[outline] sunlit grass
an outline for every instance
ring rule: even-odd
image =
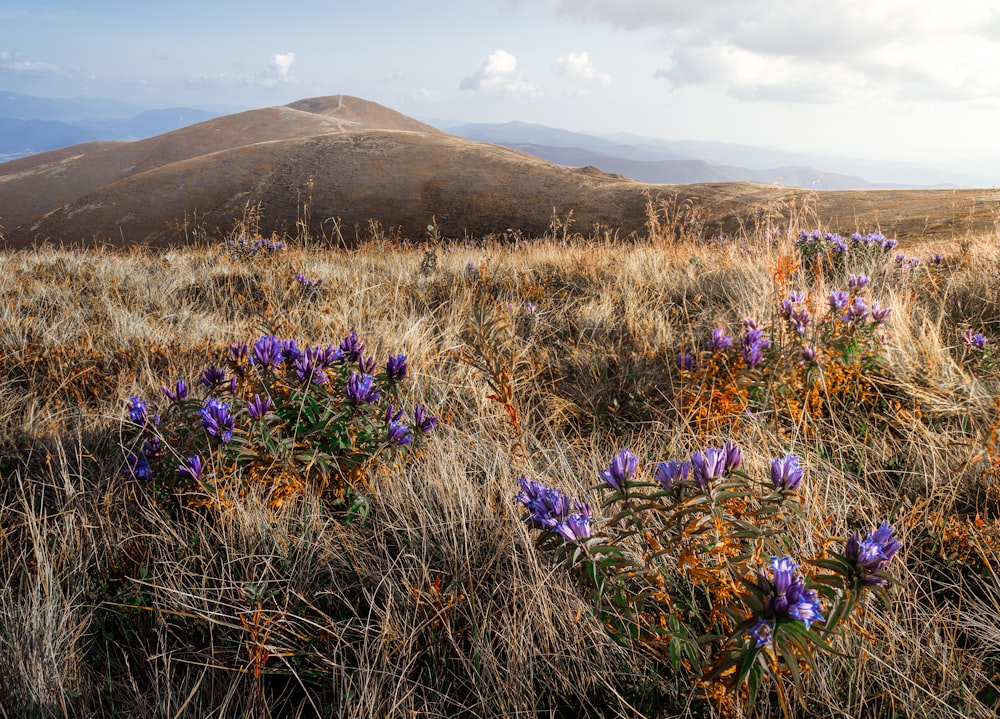
[[[617,641],[577,576],[522,518],[518,478],[531,477],[592,505],[595,528],[611,520],[599,474],[623,446],[646,459],[639,471],[651,479],[656,462],[736,441],[748,476],[767,477],[772,459],[794,452],[805,472],[794,501],[802,516],[787,534],[797,556],[812,556],[890,520],[904,545],[887,570],[886,601],[866,603],[835,639],[836,655],[818,654],[797,692],[785,674],[789,711],[824,716],[993,716],[997,710],[1000,517],[996,347],[1000,339],[1000,248],[992,236],[901,249],[907,261],[881,255],[858,266],[812,265],[795,244],[796,227],[703,243],[674,230],[634,243],[562,232],[524,242],[416,241],[410,246],[377,238],[353,252],[288,239],[282,250],[257,252],[220,242],[168,252],[41,249],[1,254],[0,507],[0,704],[11,715],[74,716],[414,716],[712,716],[781,716],[780,683],[765,682],[752,706],[743,687],[701,682],[691,664],[662,662],[642,644]],[[210,362],[223,363],[230,344],[271,334],[317,345],[338,344],[353,330],[379,359],[405,353],[409,370],[399,398],[442,418],[431,440],[408,459],[367,464],[353,509],[308,483],[276,504],[265,483],[250,482],[223,503],[194,503],[156,492],[129,471],[135,428],[127,419],[130,396],[168,407],[160,386],[196,382]],[[828,298],[861,272],[870,278],[863,297],[893,312],[859,341],[839,324]],[[806,374],[800,338],[780,307],[791,291],[802,292],[816,329],[830,316],[828,333],[808,342],[824,353],[821,373]],[[766,360],[753,366],[739,353],[747,316],[767,327]],[[716,327],[735,337],[730,353],[714,354],[707,344]],[[687,352],[696,363],[682,372],[676,359]]]

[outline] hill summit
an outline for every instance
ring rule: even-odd
[[[575,228],[588,233],[596,224],[628,233],[644,229],[648,197],[667,196],[698,206],[706,235],[733,230],[759,207],[815,205],[818,216],[893,226],[903,232],[926,226],[933,213],[950,217],[957,194],[950,192],[912,194],[902,205],[896,191],[897,215],[889,219],[882,207],[890,193],[809,193],[791,188],[743,183],[720,183],[672,186],[647,184],[590,168],[568,168],[495,145],[461,139],[378,104],[348,95],[333,95],[219,117],[144,140],[90,143],[0,163],[0,222],[7,247],[22,247],[38,241],[171,245],[191,237],[193,229],[217,236],[229,232],[248,206],[259,206],[265,232],[293,230],[306,205],[312,234],[329,233],[336,219],[348,239],[372,220],[419,239],[433,215],[445,236],[481,236],[515,227],[528,235],[546,232],[553,214],[565,218],[572,212]]]

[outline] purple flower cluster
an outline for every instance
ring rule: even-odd
[[[414,423],[417,430],[423,434],[429,433],[435,429],[438,423],[438,417],[427,415],[425,409],[422,405],[417,404],[414,410]]]
[[[252,419],[259,420],[263,418],[270,410],[272,406],[272,402],[270,397],[265,395],[262,399],[259,395],[255,394],[251,400],[247,404],[247,410]]]
[[[780,558],[773,557],[770,566],[772,573],[771,579],[758,574],[758,586],[766,595],[764,606],[751,633],[758,647],[764,646],[772,641],[777,623],[784,618],[790,618],[801,622],[808,628],[814,621],[823,621],[820,611],[820,601],[815,590],[807,589],[803,580],[798,573],[798,565],[789,557]]]
[[[269,240],[259,237],[250,242],[243,236],[239,236],[236,240],[231,239],[227,241],[227,245],[235,251],[231,255],[232,259],[236,260],[241,257],[248,257],[252,258],[261,253],[269,253],[286,249],[284,243],[278,240]]]
[[[201,417],[200,424],[210,436],[216,437],[224,443],[228,443],[232,439],[234,427],[234,418],[230,411],[229,404],[217,398],[208,398],[199,411]]]
[[[148,418],[148,403],[144,401],[137,395],[129,397],[129,418],[135,425],[144,426]]]
[[[591,510],[589,505],[574,501],[572,507],[568,498],[557,488],[548,488],[544,483],[521,477],[519,483],[521,488],[515,499],[530,511],[526,521],[561,536],[566,542],[576,542],[591,537]]]
[[[746,318],[744,322],[745,334],[741,342],[741,355],[748,368],[755,368],[764,358],[764,350],[771,345],[771,340],[764,336],[764,330],[751,318]]]
[[[406,355],[400,354],[395,355],[391,355],[388,360],[386,366],[386,376],[393,382],[400,382],[405,378],[408,370],[407,363],[407,359]]]
[[[169,401],[174,404],[184,401],[188,395],[188,388],[186,383],[183,379],[179,379],[175,384],[173,389],[169,388],[164,384],[161,388],[162,392]]]
[[[391,403],[387,408],[385,416],[385,420],[388,428],[387,433],[387,437],[390,444],[394,446],[403,446],[412,443],[412,434],[410,429],[400,421],[403,416],[403,410],[396,411]]]
[[[689,372],[693,370],[695,365],[694,358],[690,353],[678,353],[676,360],[677,366],[679,370]]]
[[[804,305],[805,299],[803,293],[797,291],[793,291],[788,298],[784,299],[781,304],[780,314],[792,324],[794,330],[800,335],[804,335],[811,321],[811,316],[808,310]]]
[[[194,455],[187,459],[178,466],[177,470],[180,475],[195,483],[200,483],[204,467],[203,461],[200,456]]]
[[[379,400],[381,395],[375,386],[375,378],[369,374],[364,374],[354,373],[349,379],[345,388],[345,394],[347,399],[357,407],[363,404],[370,404]]]
[[[296,282],[305,289],[310,289],[318,287],[323,283],[323,278],[307,278],[303,273],[299,272],[296,275]]]
[[[709,350],[713,352],[721,352],[731,347],[733,343],[733,337],[729,335],[720,327],[713,328],[712,336],[708,343]]]
[[[862,541],[857,533],[853,534],[849,539],[845,549],[844,556],[855,563],[864,585],[882,585],[886,582],[879,574],[902,546],[893,535],[895,530],[886,523],[882,523],[879,528],[870,533]]]
[[[743,460],[742,449],[730,440],[723,448],[711,447],[695,451],[687,461],[680,462],[673,460],[656,465],[655,479],[664,490],[676,489],[679,482],[687,480],[690,475],[703,492],[711,482],[740,467]]]
[[[628,449],[624,449],[616,453],[607,469],[603,470],[599,475],[612,489],[619,491],[626,487],[627,483],[635,474],[638,464],[638,458]]]

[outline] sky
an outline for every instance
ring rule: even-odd
[[[125,100],[151,108],[194,106],[230,110],[278,105],[309,97],[344,93],[375,101],[409,115],[441,123],[523,121],[589,133],[625,132],[666,139],[729,142],[790,151],[918,163],[1000,157],[1000,3],[995,0],[434,0],[212,1],[6,0],[0,8],[0,90],[47,97],[89,96]]]

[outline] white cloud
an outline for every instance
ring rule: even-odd
[[[461,90],[498,92],[503,94],[535,97],[541,94],[537,86],[521,79],[517,73],[517,61],[515,56],[504,50],[500,49],[493,52],[488,56],[481,68],[470,76],[462,79],[459,86]]]
[[[274,54],[271,59],[271,67],[276,73],[278,78],[284,80],[289,78],[289,74],[290,68],[295,58],[295,54],[292,52],[281,54]]]
[[[830,103],[846,97],[887,102],[962,99],[989,101],[1000,98],[1000,77],[988,69],[1000,65],[1000,16],[994,0],[968,0],[943,4],[938,0],[801,0],[714,0],[708,3],[693,3],[688,0],[558,0],[559,13],[582,21],[607,23],[626,30],[651,30],[659,33],[674,62],[654,73],[674,85],[720,85],[733,97],[809,102],[824,101],[817,89],[827,83]]]
[[[266,88],[273,87],[279,84],[296,82],[296,80],[290,73],[291,66],[296,56],[292,51],[287,53],[275,53],[270,59],[267,69],[254,75],[248,75],[232,72],[214,73],[201,73],[192,77],[190,81],[196,84],[216,84],[245,87],[261,87]]]
[[[14,53],[7,51],[0,51],[0,70],[21,74],[32,75],[42,75],[57,74],[61,71],[57,65],[50,63],[46,63],[28,60],[20,53]]]
[[[609,87],[613,80],[609,74],[598,72],[590,59],[587,50],[577,53],[573,53],[557,58],[557,64],[562,72],[570,78],[583,80],[597,85],[601,87]]]

